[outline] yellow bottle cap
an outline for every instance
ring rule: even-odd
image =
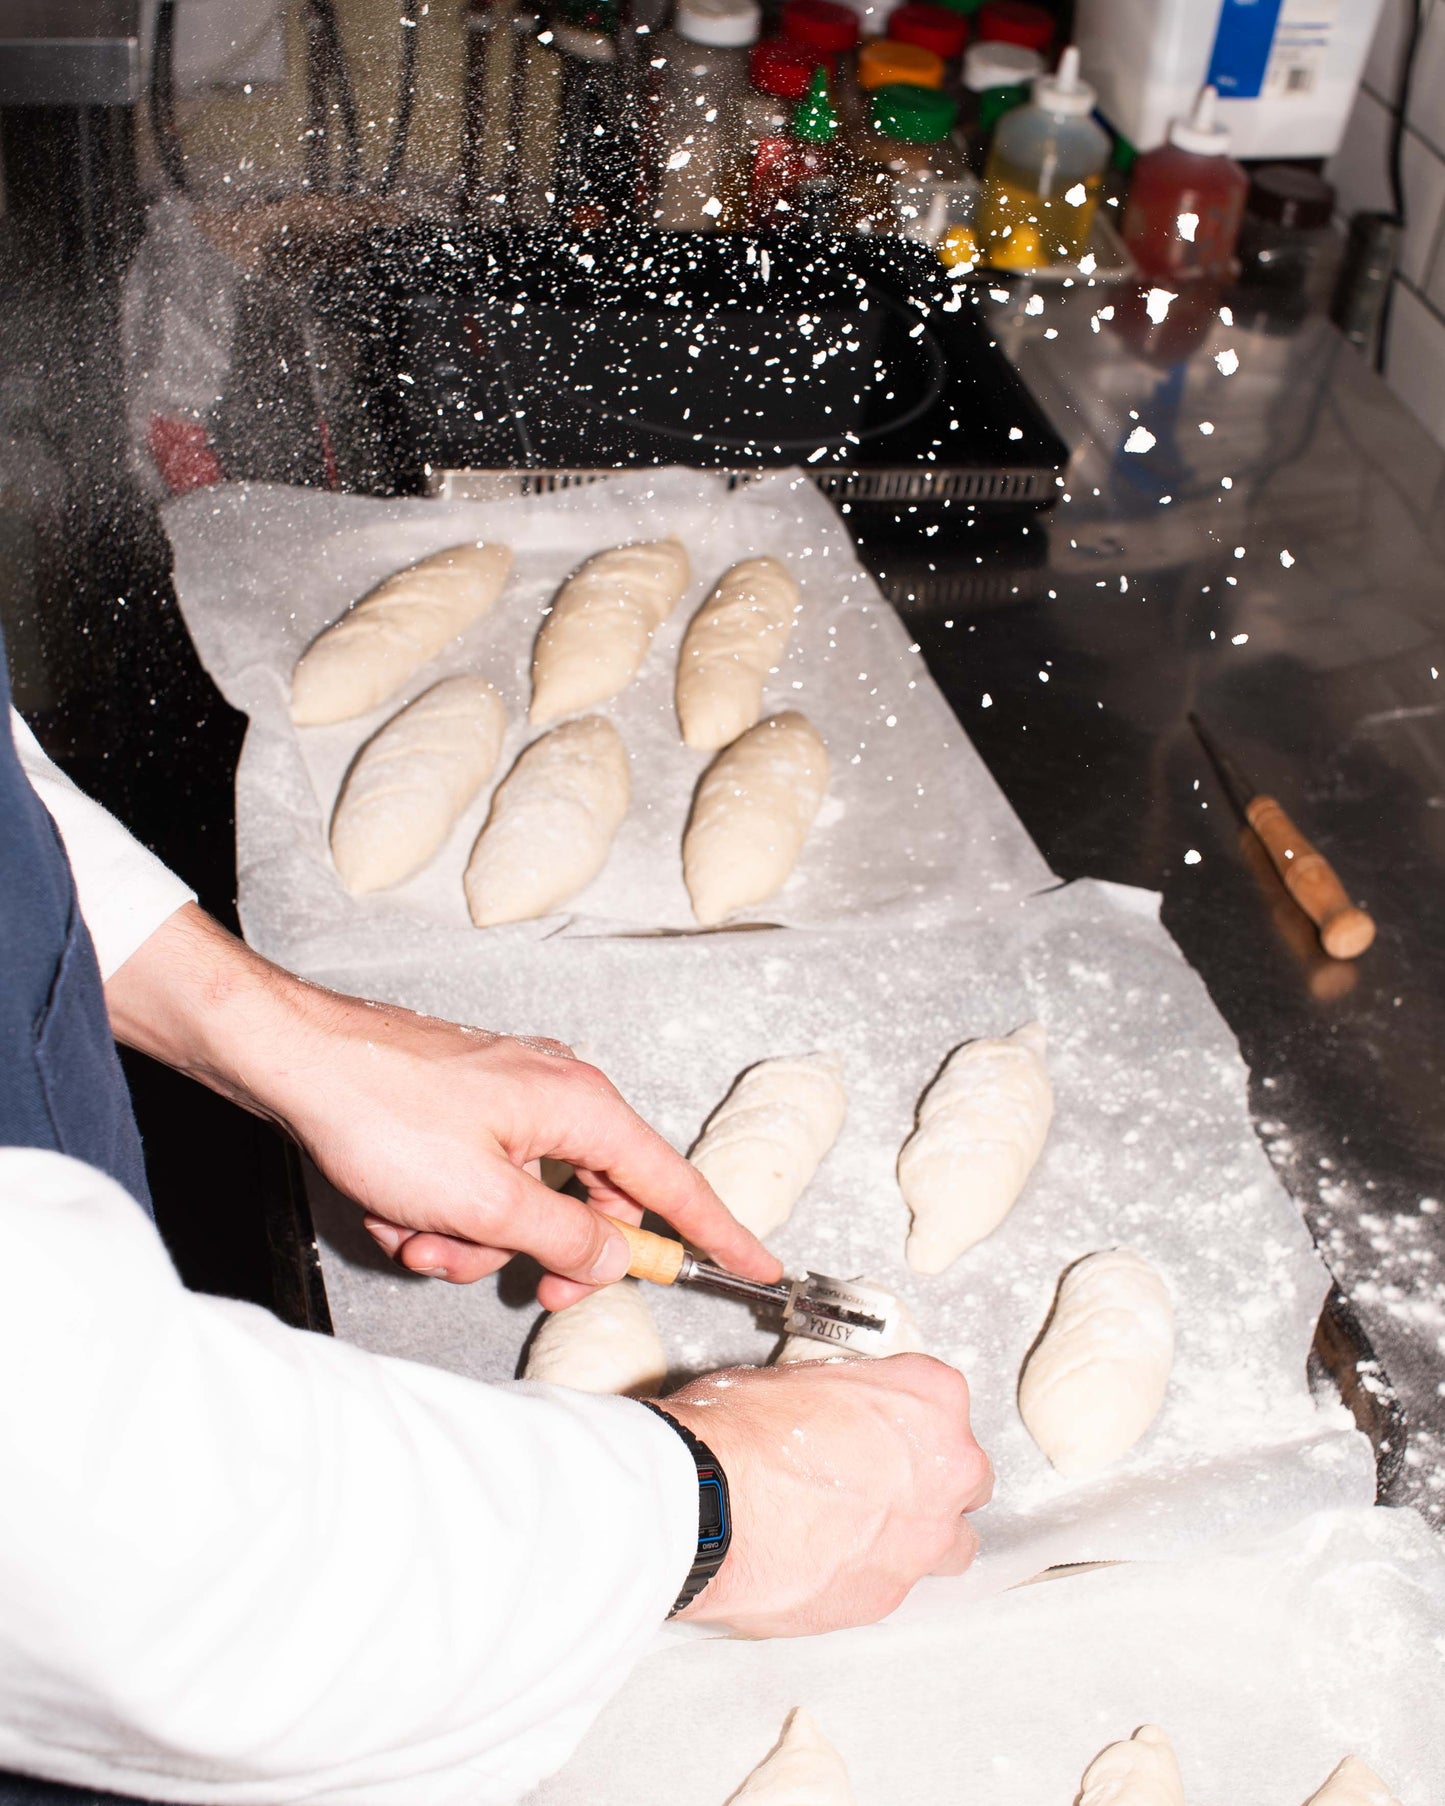
[[[938,55],[922,47],[883,38],[865,41],[858,54],[858,79],[861,86],[869,90],[892,84],[903,84],[935,89],[943,86],[945,65]]]

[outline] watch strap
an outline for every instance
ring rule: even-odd
[[[687,1576],[668,1616],[674,1617],[694,1601],[703,1591],[721,1567],[730,1546],[732,1525],[730,1499],[725,1472],[711,1449],[688,1429],[655,1403],[642,1399],[644,1406],[663,1420],[677,1434],[693,1457],[698,1479],[698,1531],[696,1552]]]

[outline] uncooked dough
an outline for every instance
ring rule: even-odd
[[[808,1361],[878,1358],[900,1353],[926,1352],[916,1321],[907,1306],[895,1296],[888,1318],[890,1332],[883,1347],[871,1346],[853,1353],[817,1339],[798,1335],[786,1335],[773,1358],[773,1365],[791,1364]],[[855,1282],[861,1285],[877,1285],[877,1281],[864,1277]]]
[[[364,714],[396,694],[418,669],[493,607],[513,565],[511,548],[494,544],[466,544],[444,549],[386,579],[311,644],[298,663],[292,679],[291,714],[297,726],[326,725]]]
[[[1121,1457],[1144,1434],[1158,1412],[1167,1388],[1173,1357],[1173,1307],[1164,1279],[1146,1259],[1126,1248],[1090,1254],[1068,1268],[1061,1279],[1051,1318],[1025,1364],[1018,1393],[1020,1415],[1035,1441],[1057,1470],[1072,1477],[1093,1473]]]
[[[790,875],[826,791],[829,761],[821,738],[802,714],[791,711],[764,719],[719,754],[704,774],[698,788],[683,846],[684,876],[699,923],[715,925],[734,912],[771,896]]]
[[[736,563],[725,575],[689,625],[680,650],[676,683],[676,705],[683,738],[689,747],[712,751],[727,745],[759,719],[766,677],[782,656],[792,630],[801,595],[797,584],[780,560],[765,556]]]
[[[1358,1757],[1351,1755],[1344,1758],[1316,1793],[1311,1796],[1305,1806],[1402,1806],[1400,1802],[1383,1780]]]
[[[728,1806],[856,1806],[843,1761],[831,1744],[824,1738],[812,1716],[800,1707],[791,1712],[778,1745],[729,1799]]]
[[[840,1060],[829,1053],[765,1059],[743,1073],[709,1120],[689,1157],[739,1221],[761,1239],[783,1225],[840,1130],[847,1105]]]
[[[900,1188],[914,1218],[907,1243],[907,1261],[917,1271],[935,1275],[998,1227],[1016,1200],[1042,1150],[1052,1116],[1053,1100],[1045,1062],[1046,1034],[1042,1025],[1032,1021],[1004,1038],[976,1040],[956,1049],[919,1104],[918,1126],[901,1151],[897,1167]]]
[[[495,768],[506,726],[504,706],[494,687],[478,676],[464,675],[442,680],[396,715],[361,751],[347,776],[334,814],[330,839],[334,864],[345,886],[354,894],[376,891],[400,883],[422,868],[442,845],[457,819]]]
[[[587,716],[557,728],[527,746],[493,797],[490,813],[473,849],[463,881],[473,923],[483,927],[538,917],[583,889],[600,872],[630,800],[630,780],[627,752],[614,726],[599,716]]]
[[[568,1308],[548,1315],[538,1329],[528,1353],[524,1378],[567,1386],[584,1392],[656,1396],[663,1386],[669,1364],[640,1286],[625,1280],[602,1287]]]
[[[1183,1782],[1176,1757],[1165,1731],[1153,1724],[1141,1726],[1130,1739],[1110,1744],[1095,1758],[1083,1776],[1077,1806],[1184,1806]]]
[[[675,538],[618,547],[594,555],[564,584],[538,637],[533,660],[533,691],[530,720],[540,726],[612,697],[630,683],[644,659],[654,632],[681,598],[690,580],[687,552]]]

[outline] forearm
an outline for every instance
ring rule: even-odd
[[[390,1806],[512,1800],[558,1764],[657,1628],[685,1575],[697,1532],[693,1464],[669,1429],[633,1403],[541,1389],[492,1388],[289,1329],[259,1309],[185,1293],[131,1201],[97,1173],[52,1154],[0,1151],[0,1224],[8,1254],[0,1275],[0,1359],[33,1379],[0,1397],[0,1444],[11,1450],[0,1513],[0,1762],[84,1784],[199,1799],[338,1797]]]
[[[300,980],[255,953],[191,902],[176,911],[106,980],[105,993],[112,1029],[118,1041],[176,1068],[252,1111],[285,1123],[289,1096],[309,1080],[322,1060],[322,1041],[346,1024],[357,1003]]]

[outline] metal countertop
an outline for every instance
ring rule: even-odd
[[[876,537],[863,548],[975,741],[1054,869],[1064,878],[1093,875],[1162,891],[1164,919],[1236,1033],[1249,1066],[1256,1128],[1356,1311],[1410,1421],[1405,1463],[1387,1496],[1445,1522],[1445,682],[1445,530],[1445,456],[1328,323],[1172,318],[1157,326],[1121,291],[1082,287],[984,304],[1031,388],[1075,451],[1056,509],[1007,541],[956,524],[911,545]],[[1276,795],[1380,923],[1377,944],[1354,965],[1331,962],[1227,801],[1186,719],[1196,709],[1260,787]]]

